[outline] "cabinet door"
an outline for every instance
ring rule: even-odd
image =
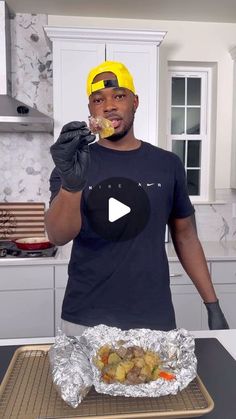
[[[54,312],[53,314],[54,296],[53,289],[49,290],[50,289],[45,290],[41,289],[42,290],[4,291],[0,292],[0,338],[16,338],[39,337],[53,336],[54,330]]]
[[[0,267],[0,279],[1,277],[0,286],[0,290],[6,291],[7,290],[19,290],[42,289],[53,288],[53,266],[40,265],[32,266],[28,265],[26,266],[4,266]]]
[[[55,337],[58,333],[58,328],[62,327],[61,326],[61,316],[62,304],[65,292],[65,289],[61,288],[59,289],[55,289]]]
[[[236,262],[234,261],[218,261],[216,262],[212,262],[211,265],[211,273],[212,279],[214,284],[236,284]]]
[[[68,278],[68,264],[64,264],[66,265],[56,265],[55,268],[55,288],[65,288],[67,284]]]
[[[54,137],[57,138],[63,125],[73,120],[88,121],[88,100],[86,90],[86,84],[87,76],[92,67],[105,60],[105,43],[91,42],[84,42],[60,41],[54,43],[53,48],[54,76],[53,88],[54,111]]]
[[[225,316],[228,322],[230,328],[236,328],[236,261],[215,261],[211,263],[211,275],[215,290],[220,302],[220,305]],[[205,307],[203,304],[202,309],[202,329],[208,329],[208,325],[207,312]]]
[[[137,94],[139,97],[139,107],[135,115],[135,123],[134,121],[135,134],[138,138],[156,145],[157,143],[157,99],[158,95],[157,86],[158,74],[157,70],[158,58],[158,49],[156,45],[133,44],[123,42],[125,43],[106,43],[106,59],[109,60],[123,62],[128,68],[133,76]]]
[[[199,295],[194,286],[190,285],[172,285],[171,287],[172,295],[172,299],[174,306],[176,318],[177,328],[184,328],[188,330],[201,330],[201,300]]]
[[[54,313],[55,317],[55,337],[58,333],[58,330],[61,326],[61,316],[62,304],[64,296],[66,284],[67,284],[68,276],[68,265],[59,265],[55,266],[55,309]]]
[[[191,280],[187,274],[184,270],[180,262],[169,262],[170,280],[172,294],[172,298],[174,306],[176,317],[177,327],[182,327],[188,330],[202,330],[202,300],[197,290],[193,284]],[[210,267],[208,263],[208,268],[210,271]]]

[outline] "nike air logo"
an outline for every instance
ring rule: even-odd
[[[147,187],[155,185],[155,183],[147,183]]]

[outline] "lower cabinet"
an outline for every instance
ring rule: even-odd
[[[170,274],[170,279],[173,303],[174,305],[176,317],[177,327],[181,328],[185,328],[189,330],[201,330],[208,329],[208,320],[206,308],[198,292],[185,272],[179,262],[169,262]],[[213,261],[208,263],[208,267],[210,271],[213,284],[223,312],[228,322],[230,328],[236,329],[236,262],[232,261],[223,261],[215,262]]]
[[[200,297],[195,287],[190,279],[179,262],[169,262],[170,280],[172,296],[173,305],[175,310],[176,322],[178,328],[184,328],[188,330],[202,330],[202,302]]]
[[[236,284],[218,285],[213,284],[220,303],[221,308],[229,325],[230,329],[236,329]],[[207,323],[207,314],[204,306],[204,309],[202,315],[202,321],[203,329],[207,329],[208,328]]]
[[[15,338],[38,337],[49,337],[54,335],[53,306],[53,302],[54,298],[53,293],[53,289],[49,290],[32,290],[14,291],[0,292],[0,311],[1,315],[0,330],[0,338]]]
[[[235,329],[236,327],[236,261],[211,261],[211,274],[215,289],[223,312],[226,318],[230,328]],[[206,316],[204,312],[203,317],[203,326],[205,329],[206,321]]]
[[[61,326],[61,314],[62,304],[65,292],[65,290],[68,278],[68,266],[66,265],[59,265],[55,266],[55,301],[54,316],[55,335],[59,334],[58,333],[58,330]]]
[[[55,336],[57,335],[59,330],[61,327],[61,313],[63,300],[65,292],[65,289],[61,288],[62,289],[55,289]]]
[[[175,311],[176,323],[178,328],[184,328],[188,330],[202,330],[201,307],[202,305],[201,300],[194,286],[188,285],[175,285],[171,287],[172,293],[172,299]]]
[[[54,280],[54,271],[53,266],[39,266],[18,266],[0,267],[0,319],[0,338],[16,338],[53,336],[54,332],[54,315],[53,311],[54,301],[54,292],[53,288]]]
[[[0,266],[0,339],[56,336],[61,325],[61,309],[68,277],[68,264],[61,265],[36,265],[14,266]],[[197,290],[179,262],[170,262],[170,281],[173,301],[176,317],[177,327],[192,330],[208,329],[207,311]],[[231,328],[236,328],[236,261],[210,261],[208,265],[217,295],[220,301],[220,305]]]

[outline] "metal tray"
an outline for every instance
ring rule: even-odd
[[[98,419],[127,419],[131,418],[135,419],[154,418],[191,418],[201,416],[211,411],[214,407],[214,403],[199,377],[192,381],[187,388],[175,395],[166,396],[154,398],[146,398],[116,397],[103,394],[99,394],[92,388],[80,405],[75,409],[68,406],[61,398],[54,387],[51,376],[49,361],[48,356],[49,345],[34,345],[30,346],[23,346],[16,350],[0,387],[0,419],[23,419],[76,418],[88,419],[94,417]]]

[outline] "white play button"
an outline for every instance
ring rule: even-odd
[[[110,222],[113,222],[119,219],[129,213],[130,213],[131,209],[130,207],[126,205],[114,198],[109,198],[108,217]]]

